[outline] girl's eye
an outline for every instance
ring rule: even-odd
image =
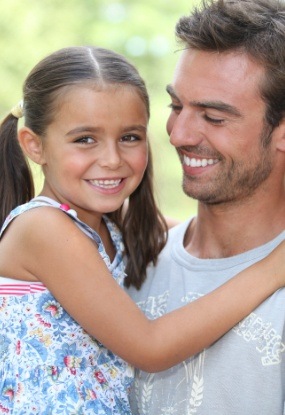
[[[130,135],[126,135],[121,138],[121,141],[124,142],[132,142],[139,141],[140,139],[140,137],[136,135],[132,134],[128,134]]]
[[[78,143],[86,144],[90,144],[94,143],[94,139],[92,137],[88,136],[83,136],[85,137],[82,137],[78,139],[77,138],[75,142]]]
[[[214,118],[210,117],[206,114],[204,114],[204,116],[205,120],[213,124],[218,125],[222,124],[224,121],[224,119],[218,118]]]
[[[177,104],[172,103],[167,106],[173,111],[176,112],[180,112],[182,110],[182,106]]]

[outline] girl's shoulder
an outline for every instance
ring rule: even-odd
[[[3,225],[2,229],[2,233],[3,232],[5,228],[9,225],[12,220],[20,215],[25,212],[33,208],[40,206],[42,206],[42,203],[35,200],[32,200],[24,204],[18,206],[12,210],[6,218]]]
[[[11,211],[6,218],[2,226],[0,233],[0,237],[2,236],[4,232],[14,219],[26,212],[30,210],[39,206],[43,206],[43,203],[34,199],[32,199],[32,200],[24,204],[18,206]]]
[[[70,208],[66,205],[60,203],[48,197],[39,196],[26,203],[17,207],[10,212],[4,223],[0,232],[0,239],[4,232],[14,219],[20,216],[25,212],[34,211],[32,215],[25,215],[25,220],[23,216],[21,229],[24,229],[24,233],[26,236],[28,230],[38,228],[36,234],[39,237],[39,233],[43,233],[47,236],[51,231],[52,234],[59,231],[62,226],[65,232],[71,229],[66,222],[66,216],[73,220],[67,222],[72,222],[86,235],[95,242],[102,257],[107,259],[107,254],[105,251],[104,245],[98,233],[87,224],[78,219],[76,211]],[[103,217],[109,232],[117,253],[123,256],[124,248],[121,232],[114,222],[105,214]],[[47,210],[45,209],[44,214],[40,208],[50,208]],[[64,212],[65,215],[59,215],[58,211]],[[63,225],[64,220],[66,226]]]
[[[101,242],[98,234],[91,228],[86,224],[77,218],[77,214],[73,209],[69,209],[67,205],[60,204],[60,203],[48,197],[40,196],[34,198],[30,201],[24,204],[18,206],[10,212],[5,221],[3,225],[0,234],[0,238],[4,232],[9,225],[14,219],[18,217],[24,213],[35,209],[41,207],[51,207],[57,210],[63,211],[66,215],[70,217],[82,231],[94,240],[98,244]],[[31,222],[28,226],[33,226],[33,220],[40,216],[39,222],[43,224],[44,226],[48,224],[48,220],[52,215],[52,221],[57,216],[51,213],[48,215],[46,210],[44,216],[42,216],[42,213],[36,214],[30,218]]]

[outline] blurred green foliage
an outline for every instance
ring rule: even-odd
[[[168,112],[169,99],[165,91],[165,86],[170,82],[179,53],[174,34],[175,25],[179,17],[190,12],[197,0],[120,0],[24,0],[8,0],[0,3],[0,48],[1,54],[0,77],[0,113],[3,117],[21,98],[21,90],[23,81],[30,69],[42,58],[50,52],[65,46],[94,44],[103,47],[112,49],[124,55],[138,67],[147,84],[151,99],[151,117],[149,130],[155,165],[155,185],[160,207],[165,214],[182,220],[196,212],[196,203],[185,196],[181,189],[181,168],[174,149],[170,144],[165,129]],[[35,170],[35,177],[38,189],[41,183],[40,171]]]

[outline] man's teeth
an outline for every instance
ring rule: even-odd
[[[183,163],[188,166],[193,167],[205,167],[208,165],[212,165],[218,162],[218,160],[216,159],[205,159],[190,158],[185,155],[183,157]]]
[[[114,188],[118,186],[121,182],[121,179],[115,180],[98,180],[94,179],[96,180],[90,180],[90,183],[95,186],[107,189]]]

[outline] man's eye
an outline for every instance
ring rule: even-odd
[[[223,123],[224,121],[224,119],[219,118],[215,118],[209,117],[209,116],[205,114],[204,116],[205,120],[213,124],[219,125]]]
[[[167,106],[173,111],[176,112],[180,112],[182,110],[182,106],[181,105],[173,104],[175,103],[171,103]]]

